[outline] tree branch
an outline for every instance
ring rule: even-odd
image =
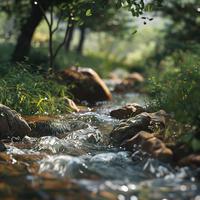
[[[46,22],[49,28],[51,25],[46,15],[45,11],[39,1],[37,1],[37,3],[41,11]]]
[[[62,18],[63,14],[63,12],[62,12],[59,17],[57,21],[56,27],[52,30],[52,33],[54,33],[58,30],[60,22]]]
[[[53,5],[51,3],[50,8],[50,22],[51,30],[52,32],[53,22]]]
[[[53,54],[53,59],[55,59],[59,51],[63,46],[65,43],[69,32],[69,28],[71,25],[71,16],[69,16],[68,23],[67,27],[66,28],[65,35],[63,40],[60,44],[55,51],[54,56]]]

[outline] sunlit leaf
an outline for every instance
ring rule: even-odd
[[[91,9],[88,9],[86,12],[86,16],[92,16],[92,12]]]

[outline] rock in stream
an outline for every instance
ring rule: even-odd
[[[26,121],[22,118],[20,114],[15,111],[4,105],[0,104],[0,137],[1,139],[4,138],[16,136],[17,137],[23,137],[29,133],[30,133],[31,129]]]
[[[110,132],[111,143],[118,145],[122,144],[122,142],[133,137],[134,136],[139,132],[142,131],[152,132],[158,128],[162,130],[165,126],[165,115],[166,115],[165,111],[161,111],[163,110],[154,113],[150,113],[144,112],[128,119],[126,120],[121,120],[119,124],[115,126],[111,133]]]

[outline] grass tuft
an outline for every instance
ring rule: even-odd
[[[14,109],[24,115],[43,114],[59,114],[71,111],[67,105],[66,97],[70,97],[67,86],[61,85],[52,80],[46,79],[41,75],[36,73],[30,73],[28,69],[31,66],[24,66],[24,64],[18,64],[17,66],[13,66],[7,69],[7,73],[1,74],[0,81],[0,101],[1,103]],[[5,67],[1,66],[1,69]]]

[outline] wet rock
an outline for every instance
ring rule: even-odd
[[[145,109],[141,106],[139,104],[133,103],[132,104],[128,104],[124,106],[121,108],[111,111],[110,114],[113,117],[119,119],[125,119],[136,116],[137,115],[143,112],[145,112]]]
[[[59,120],[55,117],[51,116],[40,116],[34,115],[36,116],[29,116],[25,117],[26,120],[31,128],[31,132],[27,135],[33,137],[40,137],[50,135],[56,135],[57,132],[60,133],[60,130],[54,129],[51,124],[54,121]]]
[[[160,110],[160,111],[153,113],[148,113],[148,114],[151,118],[151,126],[155,129],[157,128],[161,130],[164,130],[166,123],[167,117],[168,119],[168,115],[164,110]]]
[[[154,113],[150,113],[144,112],[126,120],[121,120],[119,124],[115,126],[111,133],[110,132],[111,143],[118,145],[120,145],[123,141],[131,138],[141,131],[153,132],[158,129],[161,130],[163,130],[165,126],[165,118],[166,114],[165,111],[161,110],[159,111]]]
[[[21,165],[4,162],[1,162],[0,165],[0,169],[1,179],[5,179],[5,178],[17,176],[24,175],[27,173],[27,170],[25,165]]]
[[[68,124],[65,123],[61,120],[40,120],[42,121],[30,122],[29,124],[32,129],[32,130],[29,135],[29,136],[34,137],[51,136],[56,136],[60,134],[65,134],[63,133],[69,132],[69,128]]]
[[[190,155],[189,155],[181,159],[178,163],[179,165],[184,166],[199,167],[200,165],[200,154],[192,154]]]
[[[111,193],[113,192],[105,191],[100,191],[98,195],[99,195],[101,199],[111,200],[120,199],[116,197],[119,195],[115,194]]]
[[[134,151],[132,150],[138,147],[142,149],[141,150],[146,152],[153,156],[155,158],[157,158],[161,160],[165,160],[167,161],[172,159],[173,153],[171,150],[172,149],[167,148],[165,144],[161,140],[157,138],[151,133],[150,133],[142,131],[130,139],[127,140],[122,143],[121,146],[127,149],[127,150]]]
[[[29,173],[24,165],[14,164],[0,163],[0,175],[1,179],[0,184],[0,193],[1,199],[10,199],[8,200],[28,199],[32,200],[39,199],[68,199],[72,200],[85,199],[92,199],[89,191],[81,187],[76,183],[68,179],[59,179],[49,173],[37,174],[34,173],[32,174]]]
[[[143,131],[140,132],[136,134],[136,135],[129,139],[124,141],[123,142],[121,145],[121,146],[126,148],[126,149],[131,151],[134,147],[136,145],[140,146],[142,143],[142,141],[146,141],[151,139],[154,138],[154,134]]]
[[[12,110],[8,107],[1,104],[0,105],[0,138],[4,138],[16,136],[23,137],[28,134],[31,130],[31,129],[27,123],[21,116],[21,115],[16,112],[17,111]]]
[[[121,83],[117,84],[114,90],[116,92],[126,92],[127,90],[131,90],[139,92],[141,90],[141,86],[144,81],[144,77],[141,74],[137,73],[133,73],[131,74],[130,74],[121,81]]]
[[[84,129],[88,127],[89,126],[85,123],[76,119],[72,120],[59,118],[58,117],[46,116],[29,116],[31,117],[26,117],[26,119],[28,123],[32,130],[31,131],[28,135],[28,136],[33,137],[53,136],[55,136],[60,137],[70,132],[71,131],[75,131],[80,129]]]
[[[22,154],[12,154],[12,155],[7,153],[1,152],[0,155],[0,176],[2,179],[5,178],[16,176],[26,175],[28,173],[28,169],[29,170],[33,171],[33,168],[39,163],[35,162],[39,160],[40,155]],[[37,167],[38,169],[38,166]],[[36,170],[35,171],[36,173]]]
[[[140,114],[127,120],[122,120],[119,124],[115,126],[111,133],[110,132],[111,143],[118,145],[120,145],[123,141],[131,138],[139,132],[142,131],[142,130],[151,132],[151,130],[149,127],[151,120],[150,116],[149,116],[144,113],[143,113],[141,114]]]
[[[30,172],[28,173],[32,173],[34,174],[38,173],[39,167],[39,161],[40,161],[48,156],[45,155],[47,154],[40,153],[42,154],[29,154],[17,155],[13,155],[13,157],[18,163],[22,163],[26,164],[27,168],[27,170]]]
[[[31,116],[24,116],[24,118],[27,122],[29,124],[41,122],[46,122],[55,120],[59,119],[59,118],[55,116],[45,115],[35,115]]]
[[[7,162],[12,163],[13,160],[12,155],[8,154],[5,152],[0,152],[0,163],[3,162]]]
[[[3,142],[0,141],[0,152],[6,151],[6,147],[3,143]]]
[[[81,101],[86,101],[91,104],[93,104],[98,101],[111,100],[112,96],[109,90],[103,81],[95,71],[89,68],[78,68],[72,67],[72,68],[64,70],[65,71],[60,72],[59,77],[60,81],[65,83],[68,84],[72,84],[73,86],[70,91],[71,91],[75,98]]]

